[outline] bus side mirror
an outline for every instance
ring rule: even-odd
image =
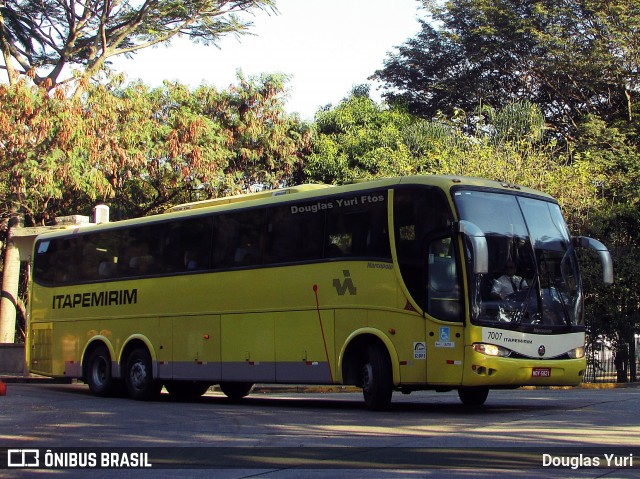
[[[485,235],[479,227],[473,223],[465,220],[462,220],[457,223],[456,228],[457,232],[465,236],[471,246],[471,250],[473,270],[474,274],[488,273],[488,248]]]
[[[613,284],[614,280],[612,259],[610,253],[604,244],[597,240],[587,237],[582,236],[578,237],[573,237],[573,246],[595,250],[598,254],[602,263],[603,275],[603,282],[606,284]]]

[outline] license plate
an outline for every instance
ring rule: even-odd
[[[533,368],[532,371],[532,377],[551,377],[551,368]]]

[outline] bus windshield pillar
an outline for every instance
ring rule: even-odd
[[[468,239],[472,249],[472,253],[473,271],[475,274],[486,273],[488,272],[488,248],[485,235],[479,227],[473,223],[466,220],[462,220],[457,223],[457,231],[462,234]]]

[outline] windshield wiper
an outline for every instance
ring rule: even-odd
[[[537,285],[539,281],[538,274],[536,273],[533,280],[533,284],[528,288],[526,295],[523,301],[522,300],[522,305],[518,315],[516,317],[514,323],[517,326],[521,324],[524,317],[528,308],[529,299],[532,291],[534,290],[538,290]],[[538,315],[542,311],[541,306],[541,300],[540,295],[536,295],[538,296]]]
[[[572,327],[571,317],[563,298],[561,290],[558,286],[558,282],[554,280],[554,287],[560,303],[561,304],[565,322],[568,327]],[[552,295],[551,288],[550,286],[550,295]]]

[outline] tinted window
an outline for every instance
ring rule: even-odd
[[[414,301],[437,318],[445,320],[459,320],[457,264],[451,238],[451,226],[453,221],[447,199],[440,190],[422,187],[398,188],[394,193],[394,219],[397,254],[400,270],[406,286]]]
[[[251,210],[232,212],[228,214],[214,216],[215,240],[213,250],[213,268],[227,268],[253,266],[262,264],[265,246],[265,234],[266,210],[263,208]]]
[[[327,209],[325,244],[325,258],[353,257],[390,258],[390,251],[387,224],[387,194],[384,190],[377,192],[363,193],[334,200],[331,208]]]
[[[266,262],[274,264],[310,260],[318,260],[322,258],[324,221],[325,217],[323,210],[319,209],[315,203],[277,206],[269,209],[268,217]]]
[[[34,260],[34,280],[47,284],[62,284],[174,274],[192,271],[231,269],[349,257],[391,258],[387,224],[387,191],[376,191],[340,197],[328,197],[310,201],[236,211],[167,222],[94,232],[88,232],[38,243]]]

